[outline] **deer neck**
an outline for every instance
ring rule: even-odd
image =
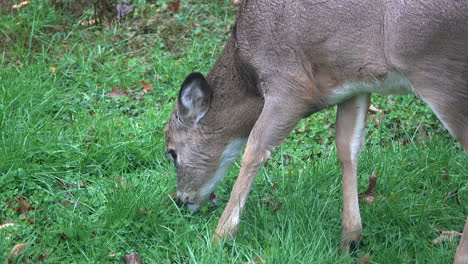
[[[255,73],[242,63],[238,57],[233,39],[231,38],[226,44],[221,56],[218,59],[210,72],[207,76],[207,80],[213,92],[210,108],[204,121],[207,124],[216,124],[220,127],[241,131],[234,137],[243,138],[248,136],[263,107],[263,98],[259,95],[256,84]]]

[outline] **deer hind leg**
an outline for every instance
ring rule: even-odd
[[[277,96],[271,95],[266,97],[263,109],[249,136],[243,158],[240,172],[232,191],[229,201],[219,221],[213,240],[216,241],[224,238],[231,239],[235,236],[238,230],[240,218],[254,179],[259,169],[263,163],[270,155],[271,151],[281,143],[289,134],[292,129],[307,111],[307,108],[293,98],[286,96]]]
[[[454,264],[464,264],[468,263],[468,218],[467,216],[466,220],[462,236],[459,243],[454,260]]]
[[[363,143],[367,112],[370,101],[370,94],[362,94],[354,97],[338,105],[336,125],[336,142],[338,154],[342,169],[343,181],[343,200],[342,223],[342,230],[341,249],[342,253],[348,252],[356,247],[360,239],[362,227],[358,199],[357,172],[358,157]]]
[[[468,66],[466,63],[462,66],[458,65],[444,65],[445,68],[457,69],[449,72],[443,68],[438,71],[424,72],[417,72],[408,75],[408,79],[410,79],[413,84],[416,94],[420,96],[423,101],[427,103],[445,127],[460,143],[466,152],[468,152],[468,75],[465,70]]]
[[[419,93],[422,98],[431,108],[444,125],[447,130],[458,140],[466,152],[468,152],[468,84],[467,82],[465,90],[435,90],[424,90]]]

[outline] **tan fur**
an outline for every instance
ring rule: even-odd
[[[206,79],[213,93],[202,99],[209,103],[209,109],[195,125],[186,125],[174,116],[184,112],[176,106],[166,129],[167,149],[178,153],[178,190],[183,194],[182,203],[198,208],[207,198],[199,194],[199,190],[209,182],[220,163],[220,157],[228,144],[234,140],[248,138],[240,173],[232,191],[230,199],[217,227],[215,238],[234,236],[238,229],[241,215],[254,178],[258,170],[274,148],[282,142],[301,118],[338,103],[337,130],[337,147],[343,173],[343,232],[342,247],[344,251],[361,237],[361,222],[357,200],[357,187],[356,170],[365,118],[363,106],[368,104],[369,92],[390,93],[413,92],[427,102],[448,129],[468,152],[468,32],[465,25],[468,20],[468,3],[464,1],[446,0],[402,1],[378,0],[320,1],[246,0],[241,6],[231,39],[227,42],[224,50]]]
[[[467,217],[464,228],[462,237],[461,237],[458,248],[457,249],[454,261],[454,264],[467,264],[468,262],[468,217]]]

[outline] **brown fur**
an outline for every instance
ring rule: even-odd
[[[166,134],[167,149],[178,152],[178,164],[177,168],[179,197],[183,202],[199,206],[207,199],[198,193],[213,177],[213,173],[221,162],[223,152],[231,140],[248,138],[241,171],[216,231],[217,237],[234,236],[238,228],[239,219],[256,173],[271,151],[283,141],[301,118],[334,104],[338,104],[337,133],[337,149],[343,172],[344,197],[342,248],[345,250],[360,238],[361,223],[357,201],[356,168],[361,136],[365,118],[366,92],[362,90],[339,97],[335,95],[350,83],[371,84],[396,72],[408,79],[415,93],[428,103],[450,131],[468,152],[468,32],[465,25],[468,20],[468,5],[466,1],[445,0],[441,1],[386,1],[382,0],[318,1],[246,0],[241,6],[231,39],[227,42],[224,50],[206,79],[213,93],[202,100],[210,100],[209,108],[197,124],[185,126],[175,116],[181,111],[176,107],[167,127]],[[397,91],[400,87],[395,83],[393,87],[378,87],[369,92]]]

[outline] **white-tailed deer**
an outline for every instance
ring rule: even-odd
[[[343,176],[342,250],[346,251],[360,239],[362,227],[358,201],[357,178],[357,163],[363,140],[363,134],[371,93],[414,93],[428,104],[452,135],[456,137],[464,149],[468,152],[468,1],[458,0],[385,1],[381,0],[318,1],[312,0],[246,0],[241,6],[231,37],[226,44],[224,50],[206,79],[199,73],[192,73],[183,82],[176,105],[166,128],[166,141],[167,153],[174,163],[177,171],[177,202],[195,212],[206,201],[223,177],[229,166],[247,142],[241,168],[227,205],[217,227],[215,238],[232,237],[237,232],[241,215],[254,178],[271,151],[283,141],[300,119],[328,107],[338,104],[336,127],[336,143]]]

